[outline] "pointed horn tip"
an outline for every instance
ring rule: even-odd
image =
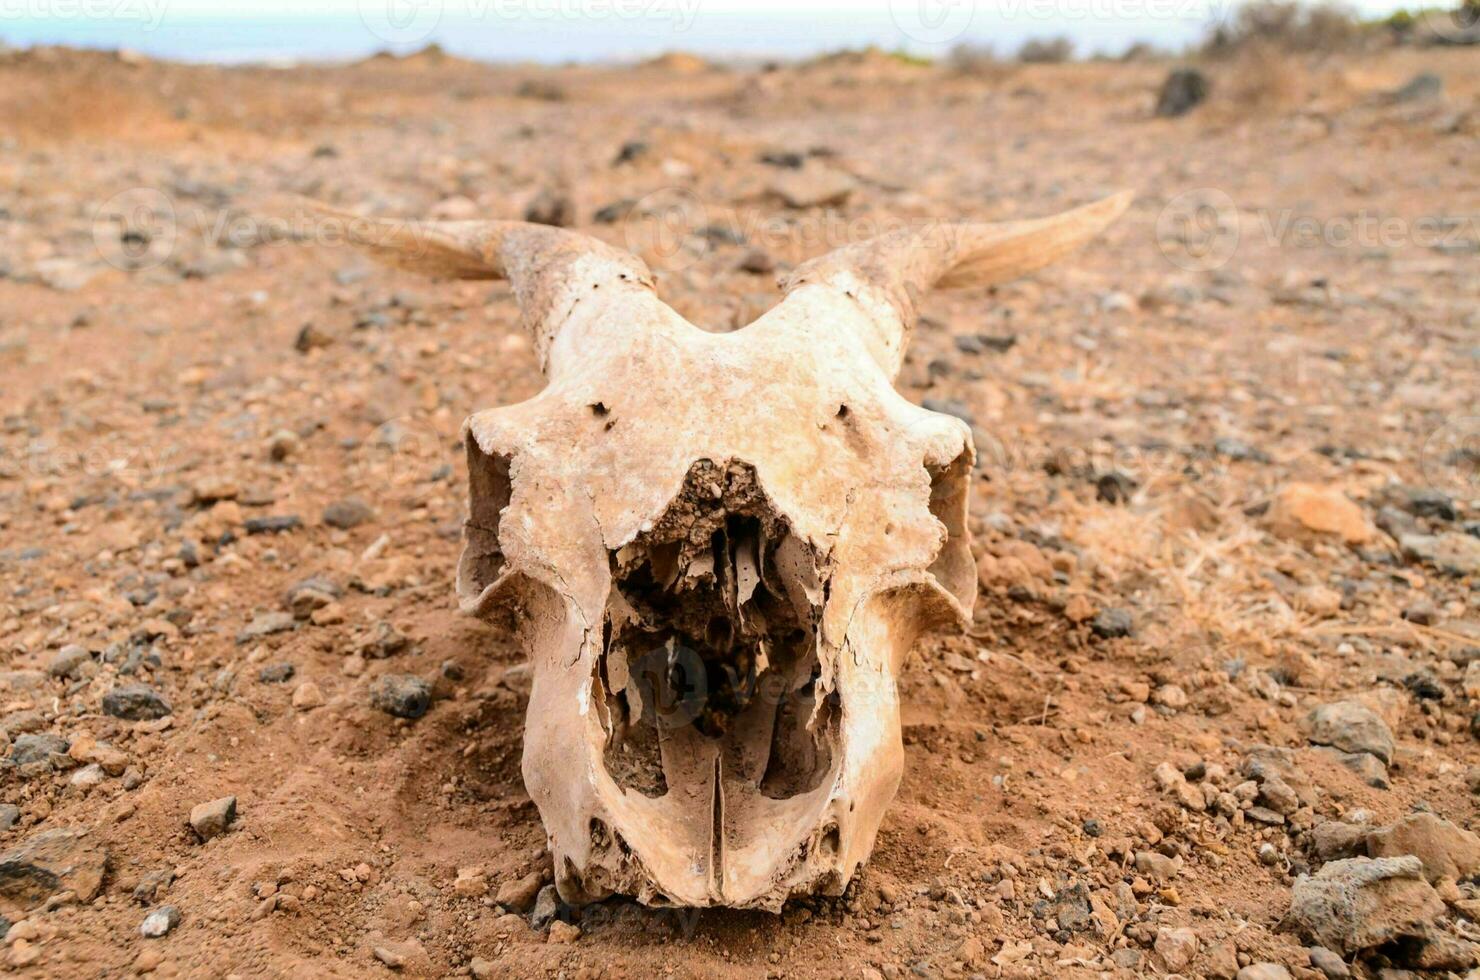
[[[1112,222],[1127,211],[1136,198],[1136,191],[1130,188],[1126,188],[1109,195],[1087,207],[1096,208],[1103,207],[1107,214],[1107,220]]]
[[[1107,227],[1127,211],[1136,198],[1136,192],[1132,189],[1123,189],[1067,212],[1059,217],[1077,216],[1097,222],[1100,229]]]

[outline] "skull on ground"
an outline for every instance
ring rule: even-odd
[[[779,909],[792,894],[840,893],[869,854],[904,767],[896,674],[922,628],[969,620],[977,583],[965,524],[973,442],[964,422],[914,406],[893,389],[922,293],[932,287],[992,284],[1037,269],[1088,240],[1126,207],[1122,195],[1052,218],[1016,223],[938,225],[853,244],[797,267],[778,306],[738,332],[711,334],[690,324],[658,299],[641,260],[571,231],[507,222],[410,223],[349,221],[349,238],[388,261],[437,275],[511,279],[549,381],[527,402],[474,414],[464,426],[471,501],[456,588],[465,611],[513,623],[529,652],[534,676],[524,739],[523,778],[545,824],[561,897],[573,904],[626,893],[646,903]]]

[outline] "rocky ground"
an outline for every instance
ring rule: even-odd
[[[1214,63],[1207,101],[1175,119],[1154,115],[1167,64],[923,67],[868,54],[758,72],[723,71],[680,57],[629,70],[512,71],[429,55],[333,69],[191,69],[127,57],[39,51],[0,58],[0,788],[0,910],[8,923],[0,963],[22,975],[743,977],[1462,976],[1475,968],[1480,922],[1480,418],[1480,62],[1461,50]],[[908,771],[868,867],[843,898],[792,902],[782,914],[650,910],[616,899],[576,912],[554,903],[542,829],[518,771],[528,674],[508,636],[456,614],[452,584],[465,492],[456,428],[470,411],[528,397],[540,383],[506,286],[432,283],[380,269],[306,230],[264,226],[257,201],[290,192],[386,216],[531,216],[573,225],[644,254],[675,309],[712,330],[739,328],[776,300],[774,277],[805,257],[898,220],[1043,215],[1128,185],[1140,199],[1102,243],[1027,282],[930,298],[901,389],[975,425],[981,462],[972,506],[983,592],[972,631],[923,642],[902,677]]]

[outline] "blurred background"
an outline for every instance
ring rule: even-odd
[[[1237,0],[1007,0],[988,4],[963,0],[895,0],[860,3],[717,0],[331,0],[311,5],[279,0],[8,0],[0,34],[17,47],[41,44],[130,49],[149,56],[199,62],[294,62],[361,58],[381,49],[403,55],[431,43],[462,57],[508,62],[631,61],[678,49],[726,61],[806,57],[837,49],[874,47],[935,60],[958,48],[978,55],[1097,58],[1184,52],[1219,32],[1279,34],[1310,44],[1328,45],[1356,38],[1420,41],[1425,28],[1441,36],[1466,34],[1465,1],[1417,7],[1392,0],[1361,0],[1300,13],[1293,4]]]

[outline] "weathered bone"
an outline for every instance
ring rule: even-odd
[[[804,263],[789,277],[786,299],[745,329],[725,335],[700,331],[658,300],[641,261],[576,233],[501,221],[418,225],[350,218],[350,238],[386,260],[431,274],[512,280],[550,382],[527,402],[476,414],[465,423],[471,505],[456,588],[466,612],[514,620],[531,655],[534,677],[524,740],[523,777],[545,823],[561,896],[574,903],[625,892],[647,903],[779,908],[792,893],[839,893],[869,853],[904,762],[895,676],[918,631],[935,623],[967,621],[977,588],[965,520],[973,440],[964,422],[914,406],[892,389],[921,293],[931,287],[994,283],[1040,267],[1094,236],[1129,203],[1122,195],[1055,218],[1001,225],[953,225],[873,239]]]

